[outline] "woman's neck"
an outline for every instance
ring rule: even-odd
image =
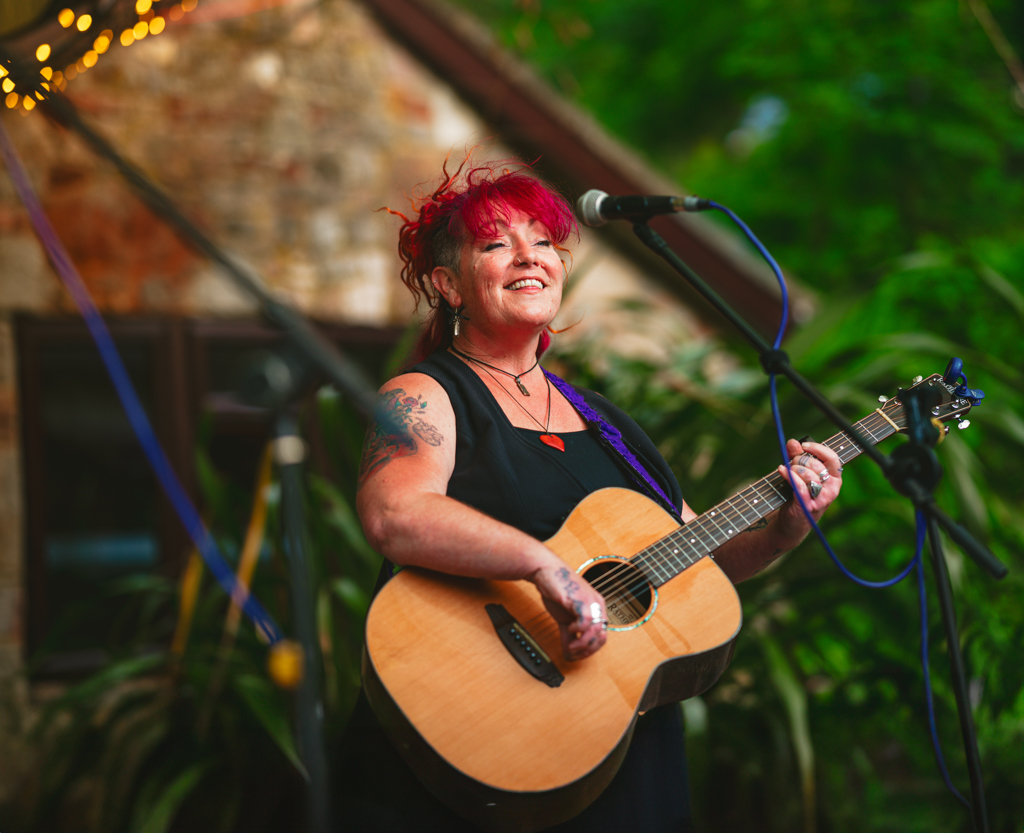
[[[469,358],[478,360],[513,374],[525,373],[535,365],[538,359],[537,353],[540,335],[536,333],[527,339],[511,340],[506,339],[499,341],[485,338],[479,334],[471,331],[463,333],[451,343],[454,350]]]

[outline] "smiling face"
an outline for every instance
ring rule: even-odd
[[[564,276],[564,269],[548,230],[541,222],[519,211],[511,211],[508,222],[496,221],[497,237],[483,237],[463,244],[458,275],[443,267],[436,268],[432,277],[437,287],[454,307],[464,306],[468,319],[465,325],[467,335],[473,340],[472,331],[491,341],[537,335],[552,321],[560,306]]]

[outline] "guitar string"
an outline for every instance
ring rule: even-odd
[[[713,532],[708,531],[703,520],[720,511],[724,514],[738,498],[751,505],[746,495],[758,494],[757,500],[765,499],[770,508],[762,514],[755,510],[755,520],[768,514],[781,506],[787,498],[775,487],[789,485],[781,474],[774,472],[711,510],[644,549],[618,567],[599,577],[592,585],[605,596],[621,591],[625,583],[640,575],[636,583],[624,591],[634,599],[647,589],[648,581],[639,567],[649,555],[658,555],[657,551],[677,542],[680,535],[690,535],[695,525],[700,528],[697,534],[710,539],[714,547],[709,547],[705,540],[700,542],[708,551],[704,553],[695,552],[693,557],[687,557],[685,565],[676,569],[658,584],[663,584],[739,533],[735,531],[719,543]],[[840,433],[822,443],[837,453],[843,466],[864,452],[846,433]],[[876,444],[896,431],[877,437],[872,428],[886,430],[887,420],[867,417],[855,426],[870,436]],[[550,618],[542,615],[537,622],[542,627],[538,634],[548,639],[557,635],[558,626]],[[644,611],[638,611],[629,598],[622,600],[632,608],[638,619],[642,618]],[[743,521],[744,528],[754,522],[746,519],[741,509],[737,509],[737,514]],[[613,586],[608,582],[619,578],[618,586]],[[766,497],[761,491],[766,487],[771,490]],[[624,583],[621,579],[623,573],[627,574]],[[697,539],[691,538],[691,544],[697,543]],[[679,552],[675,546],[673,552]]]
[[[783,504],[787,498],[775,487],[788,485],[779,473],[775,472],[682,527],[678,528],[595,580],[593,587],[604,595],[623,592],[634,598],[646,591],[649,580],[653,578],[656,585],[663,584],[737,534],[736,527],[746,527]],[[841,463],[846,463],[863,452],[844,432],[825,441],[825,445],[838,451]],[[753,521],[747,519],[740,508],[735,507],[741,500],[751,506],[746,494],[758,495],[755,502],[764,498],[760,491],[766,486],[773,492],[767,495],[768,510],[762,514],[755,509]],[[731,521],[732,528],[720,542],[705,521],[709,520],[721,531],[721,525],[713,519],[719,512],[729,522],[728,510],[733,510],[742,523],[736,525],[734,516]],[[875,414],[866,418],[856,425],[877,442],[887,437],[877,437],[871,428],[887,429],[888,421]],[[707,551],[702,553],[680,541],[680,537],[692,535],[695,528],[701,544]],[[667,561],[675,562],[674,569],[661,568],[667,575],[659,576],[658,565]],[[677,558],[680,544],[684,549],[683,559]],[[847,441],[852,443],[844,459]],[[690,545],[699,543],[697,538],[691,538]],[[778,504],[773,504],[773,498],[778,498]],[[628,587],[629,581],[635,581],[632,587]],[[710,539],[713,546],[709,546],[706,539]],[[672,553],[667,553],[671,545]]]
[[[732,525],[745,528],[760,518],[781,506],[787,498],[775,487],[786,485],[782,476],[777,471],[755,483],[737,495],[662,538],[595,580],[592,586],[608,598],[614,593],[621,594],[617,598],[630,607],[638,619],[644,614],[634,602],[640,594],[646,593],[650,578],[657,585],[663,584],[734,536],[738,530],[721,541],[703,520],[719,512],[724,516],[733,503],[744,502],[751,505],[746,495],[758,495],[754,501],[765,500],[768,509],[762,514],[755,509],[754,520],[746,519],[741,509],[736,512],[742,523]],[[656,568],[659,560],[664,563],[669,546],[673,549],[669,558],[676,566],[661,577]],[[558,627],[543,614],[529,624],[542,624],[543,631],[553,633]],[[852,445],[845,460],[840,452],[841,464],[860,454],[860,446]],[[835,444],[846,438],[841,434],[825,442]],[[699,542],[707,551],[699,553],[693,545]],[[684,549],[683,558],[675,558],[681,545]],[[695,535],[688,543],[679,539]],[[713,525],[721,530],[719,523]],[[712,547],[705,540],[710,539]]]
[[[605,596],[621,593],[635,598],[646,590],[651,576],[657,580],[656,586],[663,584],[697,562],[758,520],[781,506],[786,499],[776,486],[790,486],[781,474],[773,472],[717,506],[655,542],[596,579],[592,586]],[[845,432],[840,432],[822,443],[837,453],[843,465],[863,453],[863,449]],[[897,431],[887,431],[891,425],[885,417],[875,412],[854,425],[877,444]],[[753,509],[745,494],[757,495],[755,502],[763,499],[771,506],[773,494],[762,495],[760,490],[767,486],[781,502],[762,514],[754,509],[755,520],[747,520],[742,509],[733,506],[740,499]],[[735,512],[730,529],[722,541],[717,541],[715,534],[709,530],[707,520],[721,531],[723,527],[713,518],[719,511],[728,523],[730,509]],[[541,633],[557,631],[557,624],[543,614],[530,620],[531,625],[544,621],[553,627],[543,626]],[[657,567],[667,561],[676,562],[673,569],[664,569],[665,577],[658,576]],[[708,552],[700,553],[694,550],[698,541]],[[691,538],[689,548],[686,541],[678,541],[681,535]],[[675,558],[679,553],[679,545],[684,548],[683,559]],[[877,436],[873,429],[879,429],[882,436]],[[709,547],[705,539],[709,539],[714,546]],[[672,546],[672,554],[667,554],[668,546]],[[735,523],[735,516],[742,520],[740,524]],[[692,554],[685,554],[687,548]],[[659,549],[667,551],[659,554]]]
[[[664,571],[666,576],[659,575],[658,560],[652,560],[649,556],[668,555],[670,560],[679,561],[671,557],[678,554],[677,539],[683,529],[688,537],[695,529],[700,538],[709,538],[714,546],[710,546],[704,541],[700,542],[708,551],[687,560],[683,570],[740,532],[737,527],[745,528],[776,509],[779,505],[772,505],[766,512],[762,512],[753,506],[747,496],[757,495],[755,503],[765,498],[759,490],[766,486],[784,502],[786,498],[778,491],[777,486],[786,485],[783,477],[776,472],[751,485],[732,498],[715,507],[641,551],[629,561],[632,565],[650,568],[650,572],[663,583],[678,574],[678,570]],[[605,592],[622,589],[609,583],[616,578],[613,570],[600,577],[597,582]],[[722,532],[722,524],[715,519],[719,514],[728,527],[724,532],[725,537],[722,541],[708,527],[712,525]],[[825,442],[835,444],[848,439],[845,434],[839,434]],[[747,518],[740,503],[746,503],[753,511],[753,520]],[[868,417],[860,427],[867,428]],[[879,440],[869,429],[872,439]],[[854,445],[854,449],[860,454],[859,446]],[[882,427],[882,421],[877,419],[878,427]],[[698,543],[696,539],[691,539],[690,544]],[[673,552],[667,552],[670,545]],[[772,495],[767,495],[770,503]],[[845,448],[845,442],[839,448]]]

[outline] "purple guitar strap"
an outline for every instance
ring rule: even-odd
[[[678,517],[679,513],[670,499],[626,445],[619,430],[608,422],[592,407],[588,404],[580,393],[570,384],[546,370],[542,368],[545,375],[550,381],[575,408],[587,422],[597,426],[608,447],[616,452],[629,469],[639,478],[639,482],[644,485],[649,494],[670,510],[674,516]]]

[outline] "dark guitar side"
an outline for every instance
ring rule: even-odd
[[[454,810],[489,830],[528,833],[573,817],[600,795],[622,763],[639,712],[699,694],[713,684],[729,664],[742,619],[736,590],[710,557],[704,558],[658,589],[658,607],[648,621],[629,630],[610,631],[608,643],[597,655],[575,664],[561,658],[557,632],[533,587],[526,582],[495,582],[450,576],[417,569],[404,569],[383,588],[370,609],[363,663],[364,684],[370,704],[399,751],[426,786]],[[630,490],[604,489],[584,499],[548,543],[574,570],[593,558],[614,555],[628,557],[680,527],[655,503]],[[553,688],[527,674],[500,642],[484,607],[489,603],[502,603],[530,632],[566,679]]]

